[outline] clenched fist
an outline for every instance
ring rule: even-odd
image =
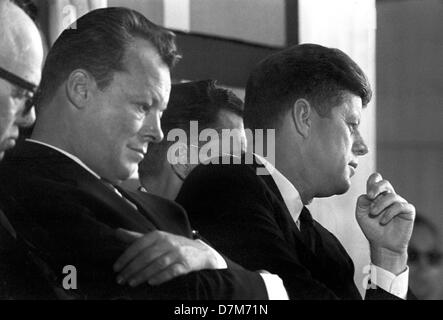
[[[415,207],[396,193],[389,181],[383,179],[380,174],[375,173],[368,178],[366,194],[360,196],[357,201],[356,210],[356,218],[370,245],[372,263],[389,271],[397,275],[404,271],[406,267],[407,257],[407,248],[412,233],[415,216]]]

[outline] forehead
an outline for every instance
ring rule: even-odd
[[[142,39],[136,39],[127,49],[125,54],[124,61],[125,72],[116,73],[115,80],[120,83],[121,88],[127,95],[134,96],[140,96],[140,98],[155,98],[161,100],[168,100],[171,86],[170,73],[169,67],[164,63],[157,51],[150,42]]]
[[[2,21],[0,21],[0,30],[2,30],[0,37],[0,63],[2,67],[22,78],[36,85],[40,84],[41,68],[43,60],[43,46],[40,34],[37,28],[30,18],[20,9],[15,5],[8,5],[8,11],[6,16],[2,17]]]
[[[363,107],[362,104],[362,99],[358,96],[349,92],[344,92],[341,104],[337,106],[332,109],[332,114],[333,114],[347,118],[353,118],[360,119]]]

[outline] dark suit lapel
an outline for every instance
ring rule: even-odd
[[[282,227],[289,225],[292,226],[291,231],[295,236],[299,242],[303,243],[303,240],[301,236],[300,232],[296,226],[283,198],[280,191],[277,186],[271,174],[270,173],[266,175],[261,175],[259,176],[272,194],[274,194],[280,204],[281,209],[284,211],[284,220],[282,224]],[[260,160],[254,157],[255,161],[254,166],[255,170],[260,167],[264,169],[264,164],[261,164]]]
[[[131,192],[128,192],[121,188],[118,188],[119,192],[132,202],[138,209],[141,213],[148,217],[149,220],[154,224],[156,228],[162,230],[161,225],[161,220],[158,218],[154,208],[153,208],[143,199],[135,193]]]
[[[293,242],[295,245],[298,254],[303,261],[306,266],[310,269],[318,263],[318,253],[311,250],[305,243],[302,236],[300,231],[297,227],[284,201],[283,197],[274,180],[270,173],[267,175],[260,175],[260,177],[268,188],[271,193],[274,194],[278,201],[279,201],[280,207],[283,212],[283,220],[280,224],[281,228],[291,234],[289,238],[295,238]],[[260,160],[254,157],[255,161],[254,165],[255,169],[259,167],[265,167],[261,164]]]
[[[155,229],[154,225],[147,220],[143,215],[134,208],[124,199],[84,168],[71,159],[59,152],[51,148],[38,144],[30,142],[24,142],[23,153],[15,155],[23,160],[28,159],[31,166],[38,165],[38,170],[46,169],[46,174],[61,182],[75,186],[80,191],[89,195],[103,204],[113,211],[112,219],[118,221],[124,226],[134,231],[143,232]],[[107,221],[112,218],[105,212],[103,212],[103,221]]]

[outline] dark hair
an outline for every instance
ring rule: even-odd
[[[244,119],[246,127],[253,129],[278,127],[278,121],[298,98],[306,98],[321,116],[328,116],[332,108],[340,104],[344,94],[347,90],[361,97],[364,107],[371,100],[372,92],[367,77],[358,65],[348,56],[340,50],[313,44],[302,44],[293,46],[278,52],[262,60],[251,73],[246,86]]]
[[[90,72],[94,77],[100,89],[106,88],[112,80],[114,71],[124,71],[124,57],[127,47],[136,37],[140,37],[151,42],[165,63],[171,68],[180,57],[175,44],[175,34],[151,22],[139,12],[127,8],[117,7],[110,7],[92,11],[81,17],[60,35],[49,52],[43,69],[39,95],[38,106],[46,99],[51,97],[57,89],[73,70],[81,68]]]
[[[241,117],[243,116],[243,102],[232,91],[218,87],[215,80],[204,80],[177,84],[172,85],[169,103],[161,119],[161,126],[166,137],[170,130],[178,128],[184,130],[189,137],[190,121],[198,121],[198,127],[199,133],[203,130],[209,128],[217,130],[223,129],[219,117],[220,111],[224,110],[229,111]],[[144,159],[139,165],[139,173],[141,177],[148,172],[155,172],[159,169],[166,154],[166,149],[175,142],[164,140],[157,144],[150,145],[148,153]]]
[[[212,128],[217,129],[218,121],[218,114],[220,110],[227,110],[243,117],[243,103],[232,91],[215,86],[217,81],[211,80],[203,80],[172,85],[170,99],[167,108],[162,117],[161,126],[165,133],[174,128],[179,128],[189,132],[189,121],[198,121],[199,129]]]

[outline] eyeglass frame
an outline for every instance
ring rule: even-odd
[[[34,105],[36,95],[38,90],[38,86],[20,77],[1,67],[0,68],[0,78],[1,78],[7,81],[11,84],[20,89],[25,90],[24,96],[26,100],[25,107],[23,111],[23,115],[27,115]]]

